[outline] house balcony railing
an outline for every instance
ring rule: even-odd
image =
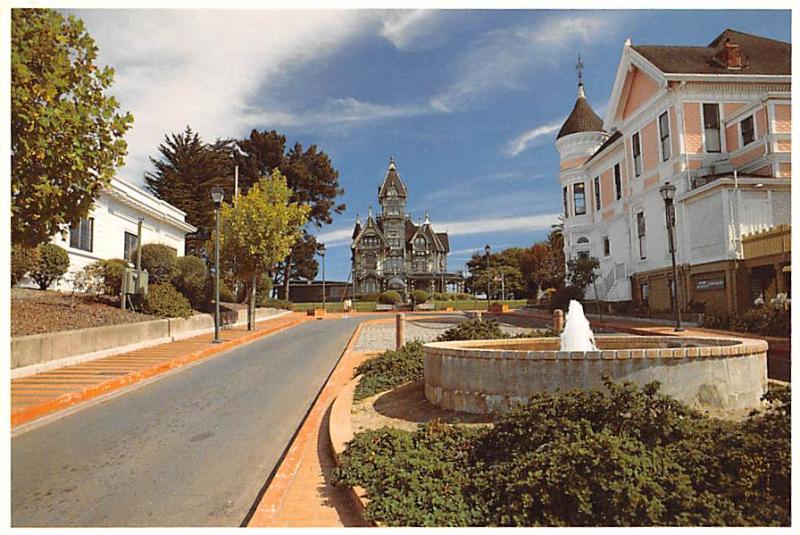
[[[760,232],[753,233],[742,237],[742,251],[744,259],[760,258],[774,255],[791,254],[791,225],[780,225]]]

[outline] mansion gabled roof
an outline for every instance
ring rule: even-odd
[[[590,105],[585,97],[582,84],[580,85],[578,97],[570,114],[558,132],[557,139],[564,137],[571,134],[583,132],[604,132],[603,125],[603,121],[595,112]]]
[[[707,46],[673,46],[651,45],[632,45],[633,49],[644,57],[664,73],[671,74],[727,74],[736,73],[758,75],[791,75],[791,44],[727,28]],[[720,58],[726,44],[738,46],[742,62],[741,68],[732,71]]]
[[[382,185],[379,189],[378,197],[381,198],[387,196],[390,189],[394,188],[398,196],[403,197],[407,197],[407,189],[400,177],[396,169],[393,157],[391,157],[388,169]]]

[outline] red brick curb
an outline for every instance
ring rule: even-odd
[[[253,332],[180,357],[162,362],[142,370],[131,372],[90,386],[76,392],[70,392],[53,398],[44,402],[11,411],[11,425],[12,429],[65,409],[91,400],[108,393],[115,391],[188,364],[223,352],[266,336],[295,326],[306,321],[305,316],[285,323]],[[123,355],[116,355],[110,358],[119,357]]]

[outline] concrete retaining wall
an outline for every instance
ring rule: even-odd
[[[212,314],[199,314],[186,319],[180,318],[162,319],[143,322],[114,325],[17,337],[11,338],[11,360],[12,378],[53,368],[121,353],[202,334],[213,330],[214,323]],[[275,309],[263,308],[256,310],[256,321],[289,313]],[[237,325],[246,323],[247,310],[240,310]]]
[[[521,339],[505,341],[443,342],[425,345],[425,394],[429,401],[447,409],[482,414],[505,413],[514,403],[525,402],[533,393],[577,388],[594,389],[602,387],[602,376],[607,375],[616,381],[630,381],[641,386],[653,381],[661,382],[661,392],[696,407],[723,412],[738,412],[759,406],[767,385],[766,361],[767,343],[759,340],[706,339],[698,338],[597,336],[597,342],[602,350],[591,352],[563,352],[555,350],[558,339]]]

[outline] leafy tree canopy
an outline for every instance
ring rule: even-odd
[[[98,49],[81,20],[71,16],[66,18],[51,9],[13,9],[12,14],[11,51],[11,180],[12,242],[32,246],[46,241],[52,235],[87,215],[94,200],[109,183],[115,169],[123,164],[127,146],[123,137],[134,121],[130,113],[118,113],[118,102],[106,93],[113,83],[113,69],[94,65]]]

